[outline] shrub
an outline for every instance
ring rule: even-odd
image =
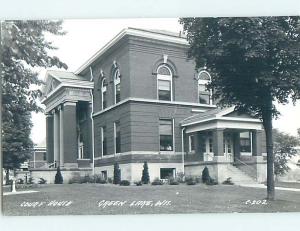
[[[179,185],[179,182],[177,178],[175,178],[171,177],[170,179],[169,177],[169,185]]]
[[[123,186],[129,186],[130,184],[131,183],[127,180],[122,180],[121,182],[120,180],[120,185]]]
[[[107,179],[106,181],[101,175],[95,175],[94,178],[95,183],[106,184],[107,183]]]
[[[214,179],[210,177],[208,168],[206,167],[205,167],[202,172],[202,182],[208,185],[214,185],[218,184]]]
[[[202,172],[202,182],[205,183],[209,182],[210,181],[210,177],[208,167],[207,169],[206,165]]]
[[[34,183],[33,178],[34,177],[29,177],[28,180],[27,184],[28,183],[29,184],[33,184]]]
[[[148,166],[147,162],[144,162],[142,176],[141,180],[143,184],[149,184],[150,180]]]
[[[121,172],[119,166],[119,164],[117,163],[114,164],[114,168],[113,183],[116,184],[120,184],[121,178]]]
[[[182,172],[178,172],[177,175],[177,179],[179,183],[184,183],[185,181],[185,174]]]
[[[108,184],[109,183],[113,183],[113,179],[110,177],[108,178],[107,179]]]
[[[158,178],[155,178],[151,184],[154,185],[163,185],[163,181]]]
[[[234,184],[231,179],[231,177],[227,178],[222,184],[229,185],[234,185]]]
[[[76,175],[74,176],[69,180],[69,184],[77,183],[81,183],[81,179],[80,175]]]
[[[87,175],[84,176],[80,178],[80,183],[94,183],[95,181],[94,182],[94,177],[91,176],[87,174]]]
[[[18,178],[20,179],[17,179],[16,183],[19,184],[24,184],[24,180],[22,178]]]
[[[55,180],[54,183],[57,184],[62,184],[63,183],[63,179],[60,169],[60,167],[58,167],[57,170],[57,172],[55,176]]]
[[[196,178],[192,176],[186,176],[185,179],[186,184],[189,185],[193,185],[197,184]]]
[[[142,181],[138,181],[134,182],[135,185],[138,186],[142,186]]]
[[[47,182],[48,181],[43,178],[39,178],[38,184],[46,184]]]

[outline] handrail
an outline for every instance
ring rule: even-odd
[[[257,170],[253,167],[244,162],[237,158],[234,159],[234,160],[239,162],[250,169],[252,172],[254,170],[255,171]],[[252,177],[252,176],[245,172],[245,173],[251,177]],[[241,168],[240,170],[244,172]],[[255,177],[256,179],[258,178],[256,177]]]

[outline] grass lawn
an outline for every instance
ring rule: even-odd
[[[253,201],[264,200],[266,196],[266,189],[251,188],[236,186],[228,186],[224,185],[208,186],[202,184],[191,186],[183,185],[171,186],[173,185],[153,186],[149,185],[139,186],[123,186],[92,184],[67,184],[63,185],[43,185],[42,187],[31,189],[39,192],[35,193],[3,196],[3,211],[4,215],[83,215],[109,214],[133,214],[174,213],[205,213],[216,212],[220,213],[227,212],[300,212],[300,193],[289,191],[276,191],[276,201],[257,204]],[[53,206],[53,201],[66,201],[64,206]],[[120,201],[113,204],[105,206],[106,201]],[[32,205],[33,201],[41,206],[29,207],[23,205]]]

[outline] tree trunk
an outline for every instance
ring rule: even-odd
[[[269,100],[268,105],[268,107],[263,110],[263,117],[262,115],[264,128],[266,134],[266,138],[267,158],[267,199],[270,200],[274,200],[275,196],[274,179],[274,159],[273,148],[272,127],[272,100]]]

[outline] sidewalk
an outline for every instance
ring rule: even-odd
[[[3,193],[3,196],[10,195],[23,194],[34,193],[39,191],[34,191],[30,190],[28,191],[21,191],[11,192],[7,192]]]
[[[242,184],[238,186],[245,187],[261,188],[262,188],[266,189],[267,187],[266,185],[262,184]],[[279,187],[275,187],[276,190],[292,191],[296,192],[300,192],[300,189],[295,188]]]

